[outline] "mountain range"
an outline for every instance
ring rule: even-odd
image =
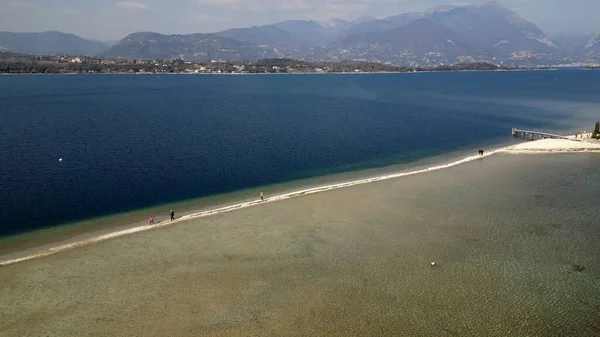
[[[166,35],[150,32],[142,32],[130,34],[118,42],[104,43],[57,32],[31,33],[0,32],[0,50],[33,54],[63,53],[116,58],[168,59],[173,58],[204,61],[215,60],[236,61],[278,57],[294,58],[309,61],[319,61],[354,60],[425,66],[461,62],[485,61],[513,65],[531,65],[579,62],[600,62],[600,33],[587,36],[560,36],[553,39],[544,34],[536,25],[495,1],[463,6],[438,6],[424,12],[406,13],[381,19],[365,16],[353,21],[348,21],[337,19],[324,22],[305,20],[290,20],[268,25],[238,28],[207,34]]]
[[[22,33],[0,32],[0,51],[8,51],[17,53],[34,54],[63,54],[76,55],[80,54],[87,55],[98,55],[108,50],[107,45],[99,41],[85,39],[73,34],[67,34],[55,31],[48,31],[40,33]]]

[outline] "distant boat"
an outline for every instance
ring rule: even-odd
[[[63,158],[59,158],[58,161],[61,162],[63,161]]]

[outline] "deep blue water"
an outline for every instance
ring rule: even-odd
[[[12,234],[63,223],[181,200],[309,177],[315,175],[412,161],[508,136],[512,127],[552,130],[575,129],[600,117],[600,72],[563,70],[543,72],[445,73],[345,75],[201,76],[180,75],[42,76],[0,76],[0,215],[0,235]]]

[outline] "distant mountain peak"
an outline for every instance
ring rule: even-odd
[[[364,15],[352,21],[353,24],[357,24],[366,23],[378,20],[378,18],[374,16],[370,15]]]
[[[336,27],[342,25],[346,25],[350,23],[342,19],[333,18],[328,20],[317,22],[321,25],[325,27]]]
[[[424,15],[426,15],[434,13],[446,12],[451,10],[457,8],[457,6],[451,5],[438,5],[422,13]]]
[[[585,47],[586,48],[591,48],[597,44],[600,43],[600,31],[595,33],[590,36]]]
[[[485,1],[472,5],[478,7],[487,6],[491,6],[504,7],[500,2],[499,0],[492,0],[488,1]]]
[[[0,32],[0,49],[17,53],[34,54],[60,54],[79,55],[94,56],[102,53],[108,49],[108,46],[99,41],[85,39],[73,34],[56,31],[47,31],[39,33],[22,33]]]

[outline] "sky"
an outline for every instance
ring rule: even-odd
[[[0,31],[33,32],[56,30],[99,40],[119,40],[131,32],[150,31],[168,34],[181,34],[214,32],[230,28],[268,24],[291,19],[306,19],[324,21],[335,18],[355,19],[364,15],[370,15],[381,18],[402,13],[426,10],[437,5],[463,5],[482,2],[479,0],[122,0],[0,0]],[[598,15],[600,11],[600,0],[500,0],[501,4],[516,11],[522,16],[538,25],[543,31],[550,35],[569,34],[587,34],[600,30]]]

